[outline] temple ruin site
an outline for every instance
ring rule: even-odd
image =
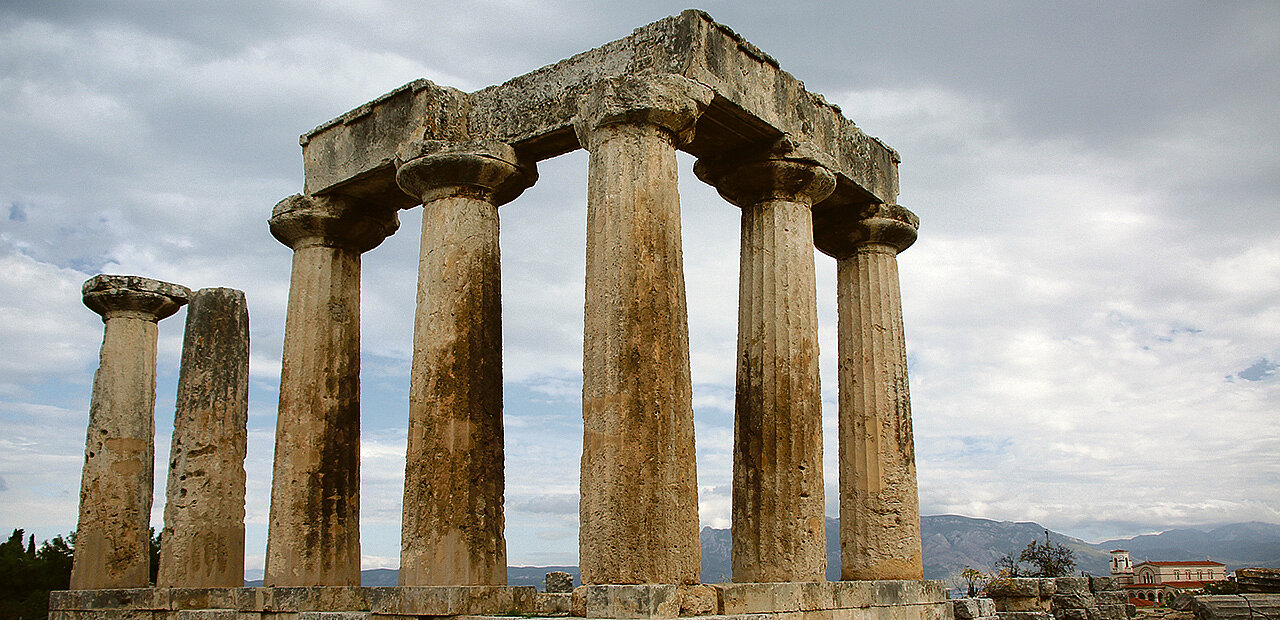
[[[244,294],[230,289],[197,289],[135,276],[99,275],[84,283],[83,302],[104,319],[101,361],[93,386],[71,589],[50,597],[55,620],[355,620],[505,616],[616,618],[725,617],[800,620],[949,620],[955,616],[941,582],[922,580],[920,526],[897,256],[917,239],[918,217],[897,203],[899,157],[893,149],[863,132],[766,54],[702,12],[691,10],[636,29],[630,36],[472,94],[419,79],[344,114],[301,137],[305,174],[301,193],[283,199],[269,215],[270,232],[294,253],[284,343],[264,585],[243,588],[248,312]],[[579,554],[583,585],[568,593],[506,586],[499,211],[538,181],[538,162],[581,148],[589,152]],[[702,585],[686,297],[682,261],[676,150],[695,156],[694,173],[742,212],[732,507],[732,583]],[[399,587],[359,586],[360,257],[397,231],[399,209],[424,209],[412,362]],[[815,247],[837,263],[841,580],[826,582],[821,406],[818,379]],[[157,324],[188,304],[158,582],[149,583],[148,520],[152,504]]]

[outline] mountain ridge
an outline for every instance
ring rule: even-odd
[[[1067,546],[1075,552],[1077,570],[1096,575],[1109,575],[1110,550],[1126,548],[1134,562],[1212,559],[1226,564],[1228,572],[1243,567],[1280,568],[1280,525],[1254,521],[1167,529],[1157,534],[1145,534],[1093,543],[1053,531],[1031,521],[1002,521],[948,514],[921,517],[924,572],[925,579],[947,579],[969,566],[990,573],[996,560],[1007,553],[1017,554],[1033,540],[1042,540],[1047,531],[1051,542]],[[730,530],[705,527],[699,533],[702,551],[702,581],[707,584],[731,581]],[[556,570],[568,572],[578,581],[578,568],[574,566],[508,566],[508,584],[541,586],[545,572]],[[839,580],[839,519],[826,518],[828,580]],[[362,570],[362,585],[395,585],[397,574],[395,569]],[[259,580],[248,581],[245,585],[261,585]]]

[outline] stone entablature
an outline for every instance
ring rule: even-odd
[[[395,188],[397,152],[418,140],[495,140],[509,144],[536,161],[582,148],[573,125],[578,98],[603,78],[621,75],[679,75],[707,86],[716,94],[697,123],[692,140],[681,149],[699,157],[769,142],[785,134],[804,137],[830,156],[839,182],[829,206],[895,202],[898,190],[897,153],[877,139],[867,136],[820,95],[806,91],[803,83],[779,67],[778,62],[702,11],[688,10],[635,30],[630,36],[471,94],[418,79],[320,126],[302,137],[307,195],[331,193],[377,198],[407,209],[418,203]]]

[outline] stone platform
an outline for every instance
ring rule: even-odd
[[[952,609],[941,581],[843,581],[803,583],[758,583],[695,585],[608,585],[580,586],[571,594],[540,593],[532,586],[337,587],[155,588],[61,591],[51,594],[49,620],[382,620],[408,620],[427,616],[473,620],[490,617],[685,618],[750,618],[786,620],[954,620]]]

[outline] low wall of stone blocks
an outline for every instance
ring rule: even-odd
[[[1058,578],[1003,578],[992,581],[986,588],[986,593],[993,601],[997,614],[1001,620],[1125,620],[1129,617],[1126,608],[1127,596],[1110,578],[1094,577],[1062,577]]]
[[[474,620],[482,617],[705,618],[776,620],[956,620],[941,581],[862,581],[858,582],[758,583],[696,585],[608,585],[582,586],[569,593],[541,593],[531,586],[218,588],[190,589],[162,588],[70,591],[53,592],[50,601],[50,620],[408,620],[428,616]]]

